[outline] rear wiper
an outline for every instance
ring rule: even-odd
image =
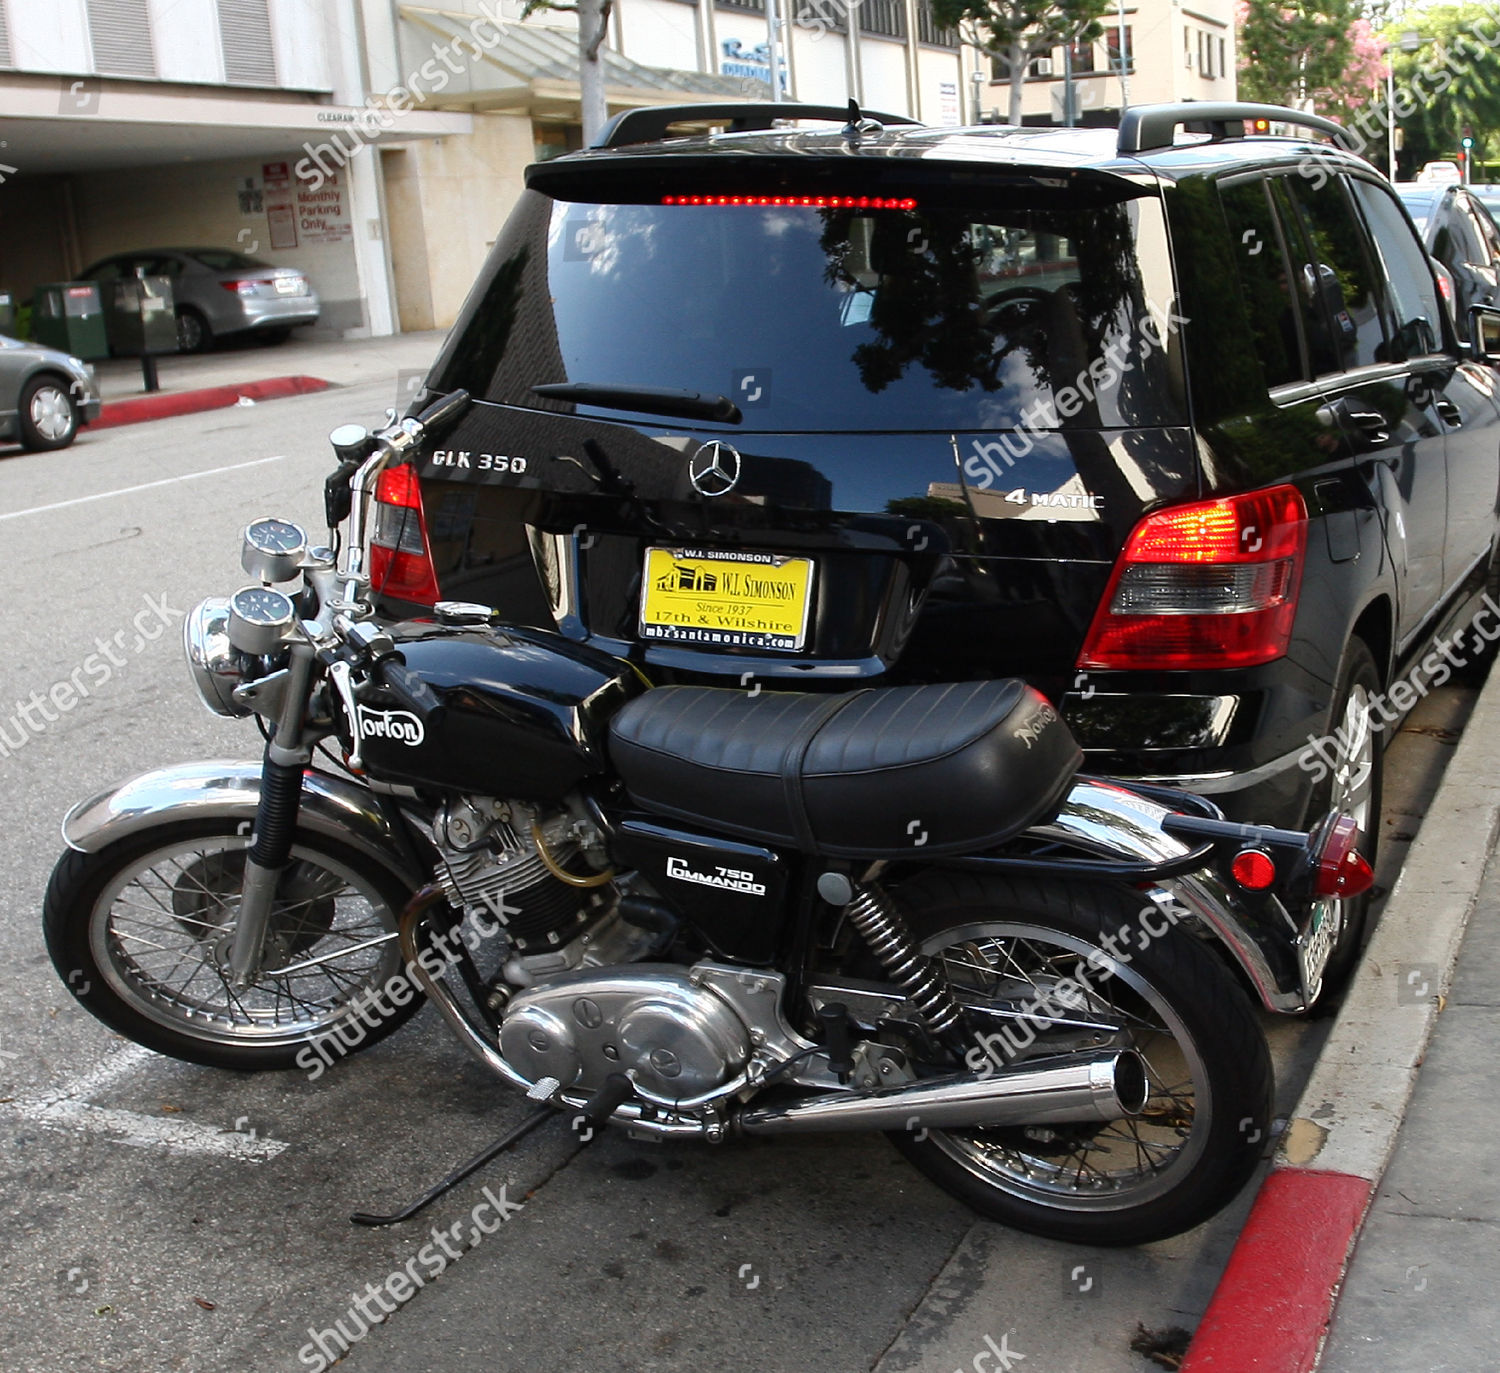
[[[585,404],[595,404],[652,414],[738,424],[743,418],[735,402],[722,395],[669,388],[638,387],[582,382],[563,382],[532,386],[532,393],[546,398]]]

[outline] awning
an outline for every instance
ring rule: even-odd
[[[577,30],[526,23],[484,21],[476,32],[476,16],[416,5],[400,5],[403,58],[418,71],[437,45],[462,56],[460,73],[451,75],[444,89],[429,96],[429,107],[528,114],[542,118],[578,118],[579,58]],[[712,98],[715,102],[768,99],[769,83],[740,77],[648,67],[606,47],[600,49],[608,104],[619,109]],[[486,43],[498,30],[499,41]]]

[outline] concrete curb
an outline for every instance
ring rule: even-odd
[[[1239,1240],[1181,1367],[1181,1373],[1307,1373],[1316,1368],[1344,1273],[1373,1195],[1393,1154],[1398,1133],[1447,988],[1500,821],[1500,675],[1497,670],[1484,687],[1393,890],[1355,979],[1280,1143]]]
[[[318,392],[331,388],[331,383],[320,378],[304,375],[286,376],[180,392],[159,392],[102,404],[100,416],[87,427],[94,430],[234,406],[242,399],[257,401]]]

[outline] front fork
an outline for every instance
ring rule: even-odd
[[[252,985],[260,972],[280,876],[288,865],[297,827],[303,772],[311,761],[312,745],[306,737],[305,722],[312,687],[315,649],[307,643],[292,647],[284,698],[274,729],[265,749],[257,811],[246,859],[238,916],[228,954],[230,980],[237,989]]]

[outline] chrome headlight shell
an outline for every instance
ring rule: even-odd
[[[233,689],[256,676],[254,660],[241,653],[231,645],[229,637],[230,599],[226,597],[211,597],[204,600],[187,615],[184,621],[184,649],[196,688],[205,707],[213,714],[230,718],[244,717],[251,713],[250,709],[233,700]]]

